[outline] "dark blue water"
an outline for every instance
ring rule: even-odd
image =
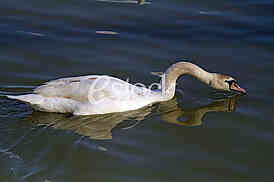
[[[246,96],[223,98],[217,98],[213,91],[196,80],[188,77],[181,78],[178,83],[176,97],[171,101],[137,111],[96,116],[77,116],[69,117],[65,115],[35,112],[26,104],[0,96],[0,182],[30,182],[109,181],[151,182],[168,181],[228,181],[255,181],[273,181],[274,143],[273,97],[274,43],[274,2],[265,0],[227,1],[153,0],[150,4],[140,5],[132,3],[98,2],[93,0],[41,1],[10,0],[0,2],[0,95],[30,92],[32,88],[48,80],[69,76],[92,74],[106,74],[129,80],[134,83],[139,82],[147,84],[158,81],[157,77],[151,75],[150,71],[163,71],[171,64],[182,59],[186,59],[201,66],[211,72],[219,72],[233,75],[248,92]]]

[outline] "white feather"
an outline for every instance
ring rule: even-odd
[[[138,87],[127,82],[110,76],[104,76],[92,75],[88,76],[65,78],[59,79],[47,82],[43,85],[36,88],[33,94],[29,94],[17,96],[8,96],[9,98],[23,101],[30,104],[35,110],[50,112],[71,113],[79,115],[102,114],[116,112],[121,112],[138,109],[157,101],[161,95],[156,92],[149,93],[149,89]]]

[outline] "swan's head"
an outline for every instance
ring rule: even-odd
[[[213,78],[210,84],[213,88],[220,90],[228,91],[232,92],[236,92],[242,94],[246,94],[246,91],[238,85],[237,81],[233,78],[230,76],[225,75],[216,73],[214,73],[213,76]]]

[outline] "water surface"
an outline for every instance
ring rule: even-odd
[[[60,114],[35,112],[26,104],[0,96],[0,181],[36,182],[41,181],[63,182],[76,181],[158,181],[242,181],[273,181],[274,143],[273,99],[274,39],[274,4],[271,0],[221,1],[159,0],[146,4],[97,2],[92,0],[48,1],[23,1],[10,0],[0,2],[0,56],[1,68],[0,95],[11,94],[28,93],[36,86],[48,80],[61,77],[91,74],[106,74],[129,80],[133,83],[140,82],[147,85],[160,80],[149,73],[153,71],[163,71],[171,64],[182,59],[187,59],[210,71],[233,75],[248,92],[246,96],[217,99],[212,95],[213,90],[189,77],[182,77],[177,84],[178,92],[173,100],[136,111],[99,116],[71,117]]]

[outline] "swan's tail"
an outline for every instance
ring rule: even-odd
[[[36,100],[39,98],[35,95],[37,94],[30,94],[33,93],[28,90],[32,89],[31,90],[35,88],[34,86],[29,86],[23,85],[25,86],[17,85],[0,85],[0,97],[4,97],[6,98],[19,100],[28,103],[33,103],[31,102]],[[19,94],[17,95],[12,95],[14,94]],[[15,91],[12,91],[13,90]]]
[[[20,95],[16,96],[10,95],[5,95],[7,98],[12,99],[20,100],[20,101],[28,103],[34,105],[40,104],[43,100],[43,97],[37,94],[26,94],[24,95]]]

